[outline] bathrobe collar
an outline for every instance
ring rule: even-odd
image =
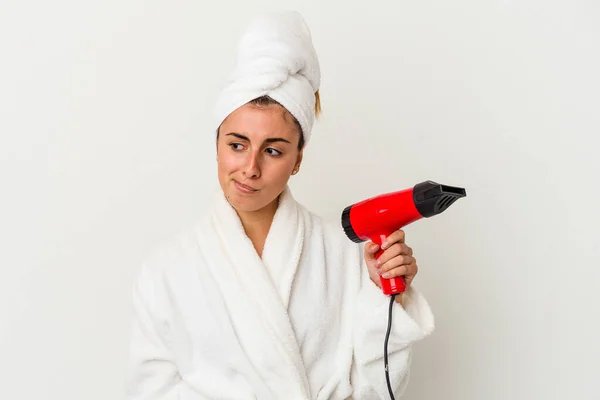
[[[309,386],[298,343],[287,311],[292,283],[300,263],[305,237],[305,211],[294,199],[287,185],[280,197],[279,204],[268,234],[261,259],[246,234],[237,214],[220,190],[216,194],[212,210],[206,223],[201,226],[199,234],[200,245],[207,258],[211,271],[225,294],[233,321],[247,320],[247,325],[239,325],[236,334],[242,348],[252,347],[254,354],[261,354],[260,358],[249,359],[258,374],[265,374],[264,380],[273,380],[275,375],[280,382],[271,382],[270,387],[280,391],[281,398],[310,398]],[[238,302],[245,301],[244,308]]]

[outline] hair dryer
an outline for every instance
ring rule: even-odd
[[[432,181],[426,181],[416,185],[412,188],[377,196],[354,204],[345,208],[341,218],[344,230],[349,239],[357,243],[370,240],[380,246],[387,236],[407,225],[424,217],[430,217],[442,213],[459,198],[467,196],[464,188],[442,185]],[[397,294],[406,291],[405,281],[402,277],[387,278],[380,277],[383,292],[387,295]],[[381,249],[375,255],[377,259],[383,253]]]

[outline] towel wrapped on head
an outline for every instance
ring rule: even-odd
[[[319,61],[313,45],[310,31],[302,16],[296,12],[280,12],[262,15],[253,22],[243,35],[238,45],[235,67],[229,80],[218,98],[215,110],[217,127],[236,109],[257,98],[267,96],[279,103],[291,113],[300,124],[305,143],[309,140],[314,122],[316,105],[318,100],[318,91],[321,79]]]

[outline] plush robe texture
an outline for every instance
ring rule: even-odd
[[[326,222],[298,203],[287,186],[282,195],[264,247],[262,258],[258,256],[237,215],[220,190],[215,195],[213,206],[199,222],[157,247],[142,265],[133,288],[133,322],[131,334],[127,391],[129,400],[274,399],[389,399],[384,370],[383,347],[387,325],[389,298],[370,280],[363,256],[363,246],[347,239],[339,223]],[[434,317],[425,299],[412,284],[404,295],[403,305],[393,304],[393,324],[388,346],[390,376],[397,398],[404,390],[408,381],[412,344],[430,334],[434,328]]]

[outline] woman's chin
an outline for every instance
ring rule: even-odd
[[[226,196],[230,204],[236,211],[245,213],[249,213],[261,211],[266,211],[267,208],[271,208],[272,204],[276,210],[277,206],[272,203],[277,200],[277,196],[274,198],[265,199],[264,194],[256,196],[246,196],[242,194],[238,193],[235,190],[230,192]]]
[[[261,209],[266,205],[258,199],[247,198],[238,194],[234,192],[235,193],[228,194],[227,198],[230,204],[236,211],[245,212],[252,212],[257,211]]]

